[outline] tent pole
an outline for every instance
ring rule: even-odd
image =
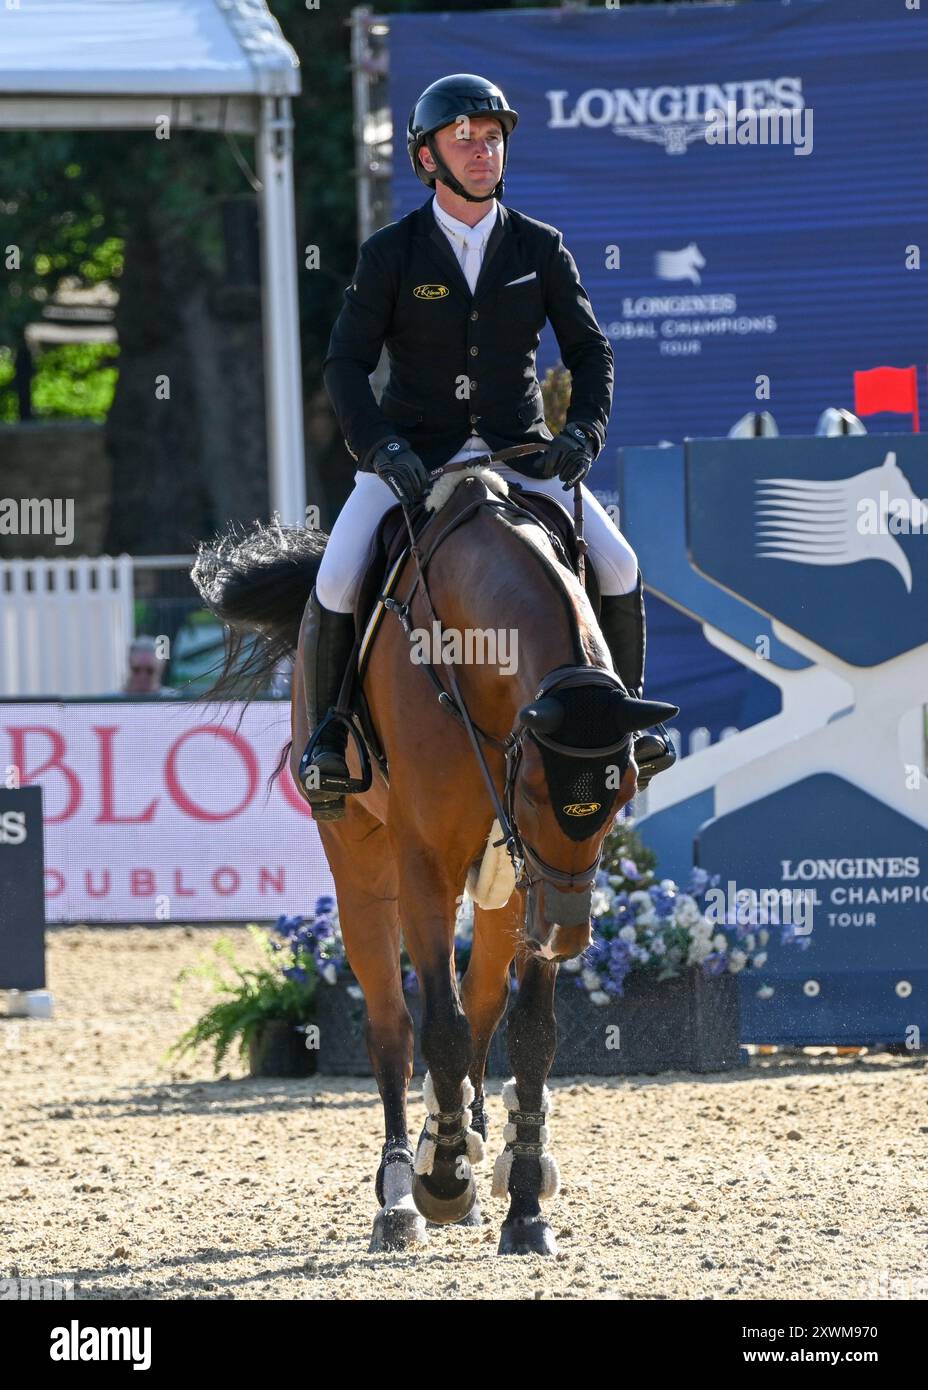
[[[265,405],[268,439],[270,505],[285,524],[306,524],[306,499],[301,361],[299,331],[296,239],[292,155],[293,123],[289,97],[263,97],[256,143],[260,185],[263,327],[265,350]]]

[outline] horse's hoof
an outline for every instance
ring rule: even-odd
[[[453,1224],[468,1216],[475,1206],[477,1198],[476,1185],[472,1177],[460,1194],[449,1198],[440,1196],[429,1189],[426,1185],[427,1177],[414,1173],[412,1187],[412,1196],[418,1210],[428,1221],[438,1225]]]
[[[467,1215],[459,1219],[455,1224],[465,1227],[482,1227],[483,1223],[483,1218],[479,1202],[479,1200]],[[435,1229],[437,1228],[437,1224],[429,1221],[428,1225]]]
[[[425,1220],[419,1212],[407,1206],[397,1206],[390,1209],[379,1211],[375,1217],[368,1253],[380,1253],[405,1250],[414,1246],[428,1244],[428,1237]]]
[[[497,1253],[501,1255],[524,1254],[535,1254],[554,1256],[558,1253],[556,1242],[551,1228],[541,1215],[509,1219],[503,1224]]]
[[[467,1215],[459,1219],[456,1224],[469,1227],[480,1227],[483,1223],[483,1218],[479,1202],[475,1202],[475,1204]]]

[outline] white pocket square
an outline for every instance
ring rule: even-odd
[[[507,283],[504,287],[509,287],[513,285],[518,285],[537,278],[537,272],[534,271],[530,273]]]

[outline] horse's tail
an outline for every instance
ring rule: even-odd
[[[325,532],[281,524],[276,520],[267,525],[259,522],[247,533],[232,526],[212,543],[200,543],[190,577],[209,610],[226,625],[226,648],[222,669],[203,699],[230,697],[248,702],[265,688],[279,660],[296,652],[302,616],[321,561],[327,537]],[[246,641],[253,633],[256,639],[252,644]]]

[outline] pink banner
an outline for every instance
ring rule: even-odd
[[[315,825],[286,768],[268,791],[267,782],[289,737],[289,705],[286,701],[253,703],[237,728],[241,707],[164,700],[160,702],[80,704],[0,704],[0,783],[7,786],[40,784],[43,788],[46,912],[48,922],[255,920],[310,913],[318,895],[335,891]]]

